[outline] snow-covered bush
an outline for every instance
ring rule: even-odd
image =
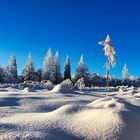
[[[50,80],[44,80],[40,82],[39,85],[41,88],[45,88],[49,90],[53,89],[54,85],[53,84]]]
[[[76,88],[81,89],[81,90],[85,88],[84,78],[83,77],[79,79],[74,86]]]
[[[71,88],[73,87],[73,84],[71,80],[69,79],[67,79],[65,80],[61,83],[64,87],[65,86]]]

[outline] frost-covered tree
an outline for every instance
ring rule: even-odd
[[[85,82],[86,80],[87,82],[89,75],[89,73],[88,68],[84,61],[84,58],[83,53],[80,58],[80,60],[77,67],[75,75],[75,78],[74,78],[76,81],[83,77]]]
[[[61,79],[60,65],[59,55],[58,51],[57,51],[54,58],[54,84],[56,84],[60,83],[62,78]]]
[[[27,63],[26,61],[25,67],[23,71],[23,74],[24,80],[34,80],[35,78],[35,71],[32,60],[32,55],[30,52],[28,55]]]
[[[124,81],[128,79],[128,69],[126,64],[125,64],[122,71],[122,76]]]
[[[17,72],[17,68],[16,59],[14,55],[12,55],[9,60],[9,65],[4,68],[4,82],[7,83],[16,83],[17,81],[17,76],[18,78]]]
[[[0,83],[3,83],[4,81],[4,69],[0,64]]]
[[[10,81],[13,83],[15,83],[17,79],[18,75],[17,72],[17,68],[16,57],[13,55],[12,55],[9,61],[9,69]]]
[[[36,81],[40,82],[42,79],[42,69],[38,69],[35,73],[36,75]]]
[[[69,79],[71,79],[71,68],[69,56],[67,55],[65,64],[64,69],[64,80]]]
[[[110,66],[115,67],[116,63],[116,62],[115,58],[116,54],[115,50],[111,41],[111,39],[109,35],[108,34],[105,40],[106,41],[100,41],[99,44],[100,45],[104,46],[104,50],[105,56],[107,56],[106,68],[107,74],[106,75],[107,79],[106,77],[107,83],[107,90],[109,85],[108,84],[111,76],[110,75]]]
[[[43,65],[42,78],[44,80],[48,80],[53,81],[54,80],[53,77],[53,70],[54,72],[53,68],[54,70],[53,63],[53,54],[50,48],[49,47],[47,54],[44,59]]]

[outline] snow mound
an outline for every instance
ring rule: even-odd
[[[116,98],[112,98],[108,97],[106,98],[102,98],[92,102],[93,103],[88,104],[88,106],[98,108],[114,108],[120,110],[121,110],[125,109],[125,105],[118,99]]]
[[[56,93],[69,93],[73,92],[72,89],[71,89],[67,86],[60,84],[56,85],[51,91],[51,92]]]
[[[26,93],[27,92],[35,92],[34,88],[28,87],[27,87],[22,90],[22,91]]]
[[[24,113],[3,118],[0,122],[6,126],[7,122],[9,123],[7,124],[12,124],[10,129],[2,133],[4,134],[0,136],[0,138],[8,137],[12,139],[18,138],[31,139],[35,138],[46,139],[52,139],[52,134],[54,138],[55,139],[59,139],[57,140],[66,139],[83,139],[87,140],[98,139],[104,139],[106,140],[117,139],[121,132],[124,125],[122,120],[118,112],[114,110],[110,109],[100,108],[102,109],[95,109],[95,108],[91,106],[87,106],[83,105],[83,106],[74,105],[70,104],[71,105],[65,105],[51,112],[45,113]],[[106,99],[101,101],[103,105],[107,101]],[[99,100],[98,102],[94,103],[98,104]],[[63,132],[63,135],[60,133]],[[18,130],[23,130],[21,131]]]
[[[86,94],[73,94],[72,92],[64,96],[64,94],[49,94],[37,92],[28,94],[20,94],[20,89],[18,94],[0,93],[0,139],[4,140],[25,139],[60,140],[79,140],[77,139],[87,140],[139,140],[140,136],[139,129],[140,131],[140,97],[131,95],[125,96],[122,94],[114,95],[114,92],[105,95],[101,95],[97,92],[88,91],[88,95]],[[55,92],[66,91],[66,87],[60,84],[53,89]]]
[[[71,88],[73,87],[73,84],[71,80],[69,79],[67,79],[65,80],[61,83],[64,87],[65,86]]]

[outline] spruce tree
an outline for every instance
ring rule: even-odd
[[[27,63],[25,65],[25,69],[24,67],[23,74],[24,80],[34,80],[35,78],[35,71],[32,60],[32,55],[30,52],[28,55]]]
[[[75,79],[76,81],[83,77],[85,82],[87,82],[87,81],[89,77],[89,73],[87,65],[84,63],[84,58],[83,54],[82,54],[79,62],[77,67],[75,75]]]
[[[57,51],[54,58],[54,84],[57,84],[61,82],[61,78],[60,65],[59,55],[58,51]]]
[[[67,55],[65,64],[64,69],[64,80],[69,79],[71,80],[71,68],[69,56]]]
[[[0,64],[0,83],[2,84],[4,81],[4,69]]]
[[[50,48],[49,47],[47,54],[44,59],[43,65],[42,78],[44,80],[48,80],[53,81],[53,54]]]
[[[17,72],[17,67],[15,55],[14,57],[12,54],[9,60],[9,65],[4,68],[4,82],[7,83],[16,83],[17,79],[17,75],[18,77]]]
[[[9,74],[11,78],[11,82],[14,83],[16,82],[18,76],[17,72],[17,68],[16,57],[13,55],[12,55],[9,62]]]
[[[128,69],[126,63],[123,68],[122,73],[123,79],[124,81],[128,79]]]

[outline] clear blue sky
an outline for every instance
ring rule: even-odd
[[[140,7],[140,0],[1,0],[0,3],[0,64],[7,65],[9,56],[12,54],[16,54],[19,73],[20,73],[24,66],[28,52],[31,51],[33,55],[33,59],[34,63],[36,69],[42,67],[42,61],[49,47],[53,48],[52,49],[53,53],[57,50],[59,50],[61,60],[62,72],[65,60],[66,54],[69,54],[71,61],[72,68],[72,72],[74,72],[76,67],[80,56],[83,52],[85,59],[85,63],[88,65],[90,72],[94,72],[102,74],[105,74],[104,64],[106,60],[106,58],[103,53],[101,46],[98,46],[98,41],[105,39],[106,35],[110,34],[113,43],[114,43],[117,55],[117,65],[115,69],[111,70],[111,73],[119,78],[121,77],[122,68],[125,62],[127,63],[129,69],[129,73],[140,77]]]

